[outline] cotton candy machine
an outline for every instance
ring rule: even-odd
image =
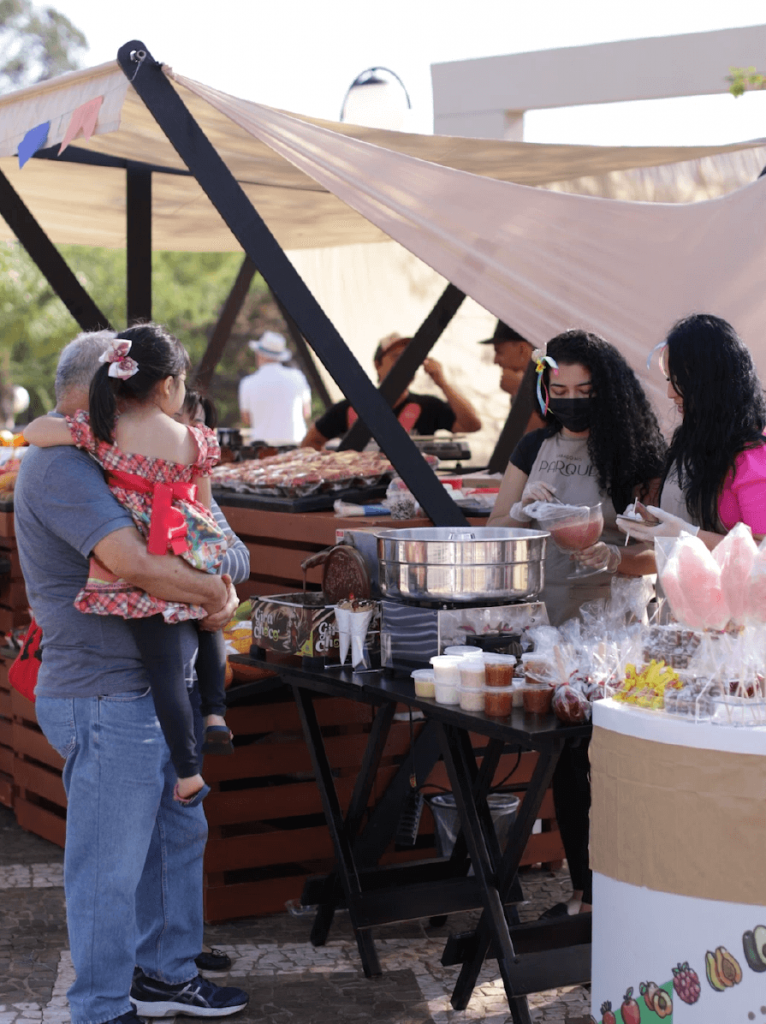
[[[370,529],[343,530],[342,542],[355,548],[363,558],[371,581],[371,596],[381,601],[381,663],[387,667],[404,670],[428,664],[430,658],[452,644],[474,643],[486,649],[510,650],[526,627],[549,622],[544,604],[535,600],[544,583],[545,532],[521,529],[478,528]]]

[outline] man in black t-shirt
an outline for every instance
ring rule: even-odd
[[[406,431],[423,436],[431,436],[440,428],[456,433],[471,433],[481,429],[481,421],[472,405],[446,381],[441,363],[427,357],[422,367],[445,395],[446,402],[433,396],[419,395],[406,390],[394,405],[394,412]],[[357,414],[347,399],[330,407],[310,428],[300,446],[321,449],[329,439],[345,435],[357,418]],[[379,382],[384,379],[411,339],[392,334],[380,342],[374,355],[374,363]]]

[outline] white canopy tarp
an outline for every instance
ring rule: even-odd
[[[184,171],[184,165],[115,61],[95,68],[71,73],[0,98],[0,166],[53,241],[121,248],[125,245],[125,176],[122,170],[32,159],[20,170],[14,154],[29,128],[50,121],[47,147],[61,143],[73,111],[91,99],[104,96],[95,133],[89,141],[78,138],[72,144],[84,150]],[[766,141],[719,147],[610,147],[545,145],[405,134],[325,122],[275,112],[295,135],[318,128],[329,133],[327,138],[365,142],[383,154],[408,156],[490,178],[629,199],[697,200],[728,191],[755,177],[766,162]],[[180,95],[282,246],[287,250],[385,241],[386,235],[305,170],[290,162],[223,110],[224,104],[242,111],[242,117],[269,117],[269,109],[242,101],[174,75],[165,68]],[[196,251],[235,251],[240,248],[192,176],[154,174],[152,245],[158,250]],[[0,238],[12,238],[10,230],[0,218]]]
[[[679,316],[702,310],[729,318],[755,353],[763,379],[766,368],[766,177],[718,199],[682,204],[641,203],[565,194],[474,175],[366,143],[252,103],[234,99],[186,78],[182,83],[322,185],[498,317],[510,323],[527,338],[545,340],[571,325],[592,329],[617,345],[648,384],[660,409],[667,403],[659,373],[646,373],[647,354]]]
[[[292,249],[394,239],[490,311],[537,342],[573,325],[594,329],[619,346],[654,393],[659,409],[666,405],[657,373],[646,374],[645,356],[678,316],[703,309],[729,318],[755,352],[763,376],[766,366],[765,318],[766,180],[752,181],[766,160],[763,143],[690,149],[551,146],[408,135],[319,122],[235,98],[165,69],[176,89],[282,245]],[[71,74],[0,99],[0,165],[55,242],[121,246],[125,236],[124,171],[32,159],[19,171],[12,156],[28,129],[49,120],[48,146],[62,139],[73,110],[97,95],[105,96],[94,137],[76,146],[105,154],[180,169],[181,161],[116,64]],[[220,250],[238,247],[193,177],[153,175],[153,236],[155,248]],[[701,202],[651,203],[566,194],[567,187],[643,199],[668,193],[667,199],[697,199],[702,195],[721,195]],[[679,194],[671,194],[673,179],[684,182]],[[720,196],[745,180],[752,183]]]

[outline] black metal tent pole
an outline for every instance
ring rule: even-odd
[[[82,286],[57,249],[45,233],[4,174],[0,170],[0,212],[15,235],[83,331],[92,331],[111,327],[108,320]]]
[[[204,134],[163,72],[141,41],[130,41],[118,50],[118,62],[154,118],[254,264],[259,267],[270,288],[289,311],[300,331],[345,394],[353,398],[376,440],[434,524],[466,526],[468,522],[428,466],[382,396],[373,385],[286,256],[215,149]]]
[[[126,316],[128,326],[139,321],[151,321],[152,314],[152,170],[128,163],[126,174],[126,238],[127,260],[127,293]]]
[[[204,393],[208,389],[216,367],[219,362],[237,316],[241,308],[257,269],[249,257],[245,256],[233,285],[227,297],[206,349],[195,374],[195,383]]]
[[[535,381],[536,373],[534,361],[530,360],[512,404],[509,415],[502,429],[488,465],[488,471],[492,473],[498,472],[503,473],[507,467],[509,459],[516,445],[523,435],[527,423],[535,407]]]
[[[411,382],[416,372],[457,311],[466,296],[456,286],[449,284],[435,305],[413,337],[380,386],[379,391],[391,407]],[[370,439],[371,432],[361,416],[354,424],[343,439],[339,447],[345,449],[362,450]]]

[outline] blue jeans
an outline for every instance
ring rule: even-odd
[[[69,937],[76,978],[68,993],[72,1024],[101,1024],[130,1010],[129,993],[134,965],[138,964],[148,976],[173,984],[186,983],[198,974],[194,961],[202,946],[202,914],[203,854],[208,831],[202,807],[187,808],[172,799],[176,777],[148,688],[110,696],[79,698],[38,698],[36,708],[39,724],[52,746],[66,759],[63,776],[68,802],[65,859],[65,888]]]

